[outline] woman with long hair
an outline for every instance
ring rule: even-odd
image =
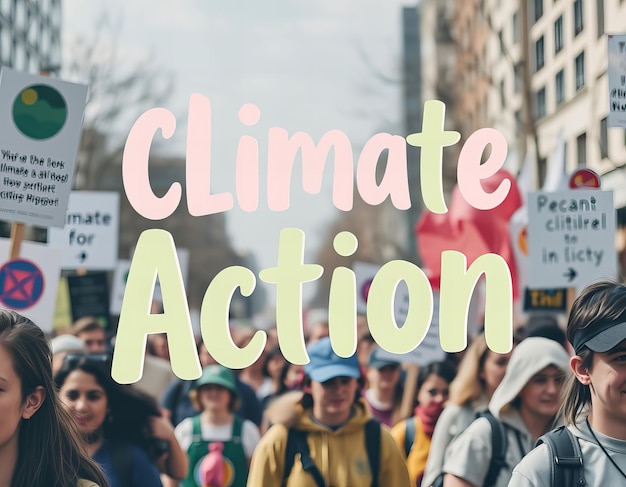
[[[172,425],[161,413],[154,399],[128,385],[119,384],[112,379],[110,373],[111,362],[108,354],[89,354],[68,354],[55,379],[62,400],[86,441],[88,454],[103,468],[111,487],[131,485],[135,487],[152,487],[161,485],[159,468],[170,477],[181,480],[186,476],[187,459],[177,442]]]
[[[563,389],[561,410],[566,430],[582,459],[582,464],[574,472],[580,475],[576,478],[577,485],[601,486],[626,485],[626,286],[612,281],[602,281],[587,286],[573,303],[569,316],[566,334],[576,353],[569,362],[573,375]],[[509,486],[550,486],[551,475],[557,466],[545,442],[533,450],[515,467]]]
[[[450,395],[447,404],[438,420],[432,436],[429,454],[423,480],[423,484],[427,486],[432,484],[442,471],[445,451],[452,439],[463,431],[476,417],[480,413],[486,410],[492,395],[504,376],[511,353],[501,354],[491,351],[488,347],[483,333],[479,333],[472,341],[460,362],[457,374],[450,386]]]
[[[50,347],[42,330],[30,320],[12,311],[0,309],[0,485],[15,487],[107,487],[108,483],[98,466],[92,461],[82,445],[79,435],[71,418],[59,401],[52,378],[52,360]]]

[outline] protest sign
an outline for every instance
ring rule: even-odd
[[[48,243],[63,248],[62,269],[113,270],[117,264],[119,224],[119,193],[98,191],[73,191],[69,198],[65,227],[63,229],[51,228],[48,233]]]
[[[528,201],[529,213],[528,239],[530,262],[530,288],[569,288],[582,286],[597,278],[615,278],[617,271],[617,265],[615,243],[615,212],[613,206],[613,195],[611,191],[589,190],[576,190],[552,192],[530,192]]]
[[[23,242],[19,259],[9,259],[10,245],[10,239],[0,239],[0,305],[5,308],[12,309],[34,321],[45,331],[51,332],[60,271],[61,249],[50,247],[43,244],[31,242]]]
[[[4,220],[48,227],[52,226],[63,227],[69,194],[71,188],[80,137],[87,90],[86,86],[66,82],[48,77],[31,75],[3,67],[0,76],[0,217]]]
[[[626,128],[626,33],[619,35],[608,35],[608,72],[609,104],[609,113],[607,123],[608,127],[619,127]]]

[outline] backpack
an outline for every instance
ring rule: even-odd
[[[489,410],[477,415],[477,418],[484,417],[489,421],[491,428],[491,434],[492,454],[487,473],[482,487],[491,487],[495,484],[502,468],[506,466],[505,455],[507,448],[507,435],[503,423],[496,418]],[[445,472],[441,472],[433,482],[432,487],[442,487]],[[413,425],[413,435],[415,433]],[[406,438],[405,440],[405,450],[406,448]],[[414,442],[412,439],[410,445]]]
[[[303,469],[313,476],[318,487],[325,487],[325,482],[319,470],[311,458],[309,447],[307,441],[307,432],[291,428],[288,431],[283,478],[281,485],[285,485],[287,479],[292,469],[296,454],[299,453]],[[375,419],[370,419],[365,425],[365,444],[372,477],[371,487],[379,487],[381,424]]]
[[[554,487],[567,486],[581,486],[585,484],[582,453],[577,439],[564,425],[547,433],[539,438],[536,443],[535,447],[543,443],[547,445],[552,459],[550,485]]]

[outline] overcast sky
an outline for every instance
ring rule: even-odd
[[[401,133],[400,84],[381,82],[379,74],[398,80],[401,55],[401,13],[403,0],[232,1],[192,0],[106,0],[106,7],[112,19],[120,22],[119,38],[106,41],[121,47],[129,63],[153,52],[157,64],[175,77],[175,91],[164,105],[178,116],[178,131],[163,146],[169,153],[184,156],[186,115],[189,95],[199,93],[209,98],[212,104],[214,191],[234,191],[234,163],[239,137],[250,134],[259,140],[262,166],[268,127],[283,127],[291,133],[304,130],[317,139],[328,130],[340,129],[350,137],[356,158],[363,143],[377,131]],[[238,251],[254,251],[262,268],[276,265],[279,232],[283,228],[295,226],[305,231],[307,242],[305,259],[312,262],[317,247],[326,234],[326,225],[336,217],[329,192],[332,181],[326,176],[322,194],[314,196],[305,195],[295,178],[293,182],[291,209],[285,212],[274,213],[267,211],[262,188],[260,210],[250,214],[234,209],[227,214],[228,230]],[[89,38],[104,4],[100,1],[64,0],[63,36],[64,50],[80,36]],[[238,120],[238,111],[244,103],[255,103],[261,110],[261,120],[255,128],[244,127]],[[120,131],[125,134],[144,109],[126,114]],[[64,63],[70,62],[65,53]]]

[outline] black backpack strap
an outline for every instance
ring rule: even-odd
[[[539,438],[535,446],[545,443],[548,447],[551,456],[553,460],[551,463],[551,486],[555,487],[562,486],[579,486],[584,485],[584,470],[582,453],[577,438],[565,427],[563,426],[551,431]]]
[[[296,454],[299,453],[301,462],[304,470],[308,472],[314,479],[318,487],[325,487],[325,482],[319,470],[311,458],[307,438],[307,432],[305,431],[289,428],[286,449],[285,465],[283,473],[283,485],[285,485],[287,479],[292,469]]]
[[[365,444],[372,478],[371,487],[379,487],[380,461],[381,429],[381,424],[377,420],[372,418],[365,424]]]
[[[412,417],[405,420],[405,435],[404,444],[405,456],[408,457],[412,447],[415,439],[416,429],[416,419]]]
[[[491,412],[487,410],[478,416],[483,417],[489,421],[491,428],[491,436],[492,454],[487,474],[484,481],[483,486],[488,487],[495,485],[501,470],[506,464],[505,456],[507,449],[507,437],[505,427]]]
[[[116,442],[111,444],[112,468],[121,483],[122,487],[133,487],[132,474],[132,454],[130,445],[126,443],[118,443]]]

